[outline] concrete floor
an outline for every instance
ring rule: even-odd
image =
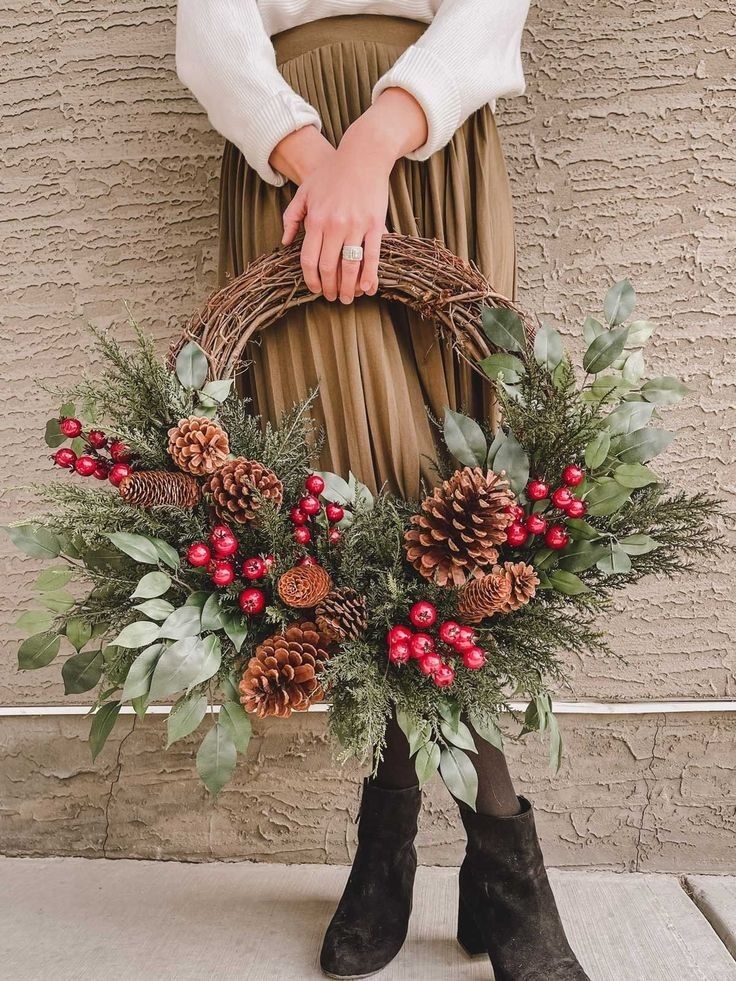
[[[10,981],[48,981],[168,979],[244,979],[248,981],[297,981],[320,978],[317,956],[323,932],[342,889],[348,869],[334,866],[231,863],[194,864],[73,859],[0,859],[0,978]],[[736,877],[623,874],[600,872],[551,872],[552,881],[569,937],[592,981],[736,981]],[[419,870],[410,936],[398,959],[379,976],[384,981],[461,981],[492,978],[488,960],[468,960],[453,941],[457,870],[446,868],[423,868]]]

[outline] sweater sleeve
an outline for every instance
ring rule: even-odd
[[[522,33],[531,0],[443,0],[432,22],[418,41],[407,49],[373,88],[373,101],[388,87],[401,87],[414,96],[422,107],[427,118],[428,136],[426,143],[407,156],[412,159],[424,160],[444,146],[467,118],[480,107],[502,96],[523,94],[525,86],[520,50]]]
[[[248,163],[269,183],[280,186],[286,179],[271,167],[268,161],[275,146],[288,134],[307,125],[322,126],[318,113],[289,86],[278,71],[273,46],[264,27],[255,0],[179,0],[177,12],[176,64],[179,77],[205,109],[213,126],[240,149]]]

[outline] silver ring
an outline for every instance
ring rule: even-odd
[[[364,252],[363,251],[363,247],[359,245],[344,245],[342,249],[342,259],[345,261],[353,261],[358,262],[362,261]]]

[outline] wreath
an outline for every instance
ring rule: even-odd
[[[51,511],[7,530],[16,545],[32,556],[54,561],[36,580],[39,604],[17,622],[29,635],[17,652],[20,669],[44,668],[66,647],[62,674],[67,695],[96,691],[90,736],[93,759],[101,751],[125,703],[141,717],[155,701],[176,699],[166,721],[168,745],[204,728],[196,756],[197,770],[212,795],[227,783],[251,735],[251,715],[286,717],[326,699],[340,760],[353,756],[377,766],[392,710],[407,736],[421,784],[438,772],[454,796],[473,806],[478,783],[471,757],[478,738],[502,747],[501,713],[518,697],[529,701],[521,731],[549,734],[551,764],[559,766],[562,745],[549,690],[566,679],[558,654],[607,651],[599,623],[611,593],[648,575],[690,571],[694,558],[726,547],[713,528],[721,503],[705,492],[673,492],[649,464],[674,436],[656,424],[660,408],[681,399],[687,389],[672,376],[644,380],[643,348],[654,326],[631,319],[636,295],[626,279],[607,291],[601,315],[585,319],[582,373],[576,371],[554,326],[540,326],[493,290],[481,274],[433,241],[390,235],[383,240],[379,292],[434,321],[441,335],[495,387],[503,421],[497,428],[450,409],[438,424],[437,482],[416,502],[369,490],[355,476],[314,470],[322,439],[309,412],[316,393],[273,425],[255,417],[234,388],[248,342],[294,307],[313,300],[300,275],[298,246],[263,257],[210,299],[188,326],[165,363],[140,329],[132,352],[104,333],[95,333],[105,368],[60,395],[64,403],[45,428],[54,464],[68,475],[39,489]]]

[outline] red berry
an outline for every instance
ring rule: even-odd
[[[307,477],[304,483],[305,488],[311,495],[320,495],[324,490],[325,486],[325,482],[322,477],[315,473],[313,473]]]
[[[55,465],[67,469],[74,469],[77,458],[77,454],[72,450],[68,448],[62,448],[53,453],[53,458]]]
[[[263,557],[264,565],[269,573],[275,565],[276,560],[274,555],[269,554]]]
[[[203,567],[209,565],[212,558],[211,549],[203,542],[195,542],[188,547],[186,555],[188,563],[195,567]]]
[[[485,652],[479,646],[471,646],[468,650],[463,652],[462,657],[464,666],[470,670],[478,670],[484,666],[486,662]]]
[[[524,519],[525,515],[525,511],[522,506],[517,504],[518,505],[510,505],[504,508],[504,512],[512,515],[513,519],[516,521],[520,521]]]
[[[345,512],[343,508],[339,505],[334,503],[329,503],[326,507],[326,515],[329,522],[336,523],[343,519]]]
[[[336,528],[331,528],[328,533],[328,540],[330,544],[335,545],[339,543],[342,539],[342,535],[340,531]]]
[[[305,545],[309,543],[311,539],[311,534],[308,528],[304,527],[295,527],[293,534],[293,538],[298,544]]]
[[[232,563],[222,560],[215,559],[211,564],[209,571],[212,582],[219,587],[225,587],[231,585],[236,576],[235,568]]]
[[[252,557],[245,560],[242,565],[242,573],[245,578],[249,580],[256,580],[261,578],[267,573],[266,565],[263,559],[259,557]]]
[[[538,479],[533,479],[527,485],[526,490],[526,494],[529,499],[533,501],[543,500],[549,496],[550,488],[548,483]]]
[[[565,510],[567,514],[570,518],[581,518],[587,513],[587,504],[581,498],[573,497]]]
[[[432,651],[429,651],[418,658],[418,666],[420,670],[424,675],[429,676],[433,675],[443,666],[443,662],[438,654]]]
[[[97,462],[96,458],[88,455],[82,455],[77,458],[74,466],[77,473],[84,477],[91,476],[95,471],[97,466]]]
[[[121,481],[132,473],[132,468],[126,463],[115,463],[110,469],[108,480],[116,487],[120,485]]]
[[[107,480],[110,472],[110,467],[107,461],[103,460],[97,460],[96,468],[93,474],[94,477],[99,480]]]
[[[455,678],[455,670],[448,664],[441,664],[434,673],[434,681],[437,686],[441,688],[446,688],[451,686]]]
[[[238,601],[241,610],[248,615],[256,615],[262,613],[265,608],[266,602],[265,593],[260,588],[251,587],[245,589],[239,594]]]
[[[573,464],[566,467],[565,468],[562,473],[562,479],[563,483],[570,487],[575,487],[582,483],[585,478],[585,471],[579,466]]]
[[[460,629],[460,625],[454,621],[444,621],[439,628],[439,635],[441,640],[448,645],[453,646],[458,637]]]
[[[402,642],[409,642],[413,635],[412,631],[407,627],[403,625],[395,625],[388,630],[386,639],[389,646],[395,643]]]
[[[129,462],[131,454],[129,447],[123,442],[119,440],[113,440],[109,446],[109,451],[112,458],[117,462]]]
[[[305,555],[296,563],[300,566],[312,566],[318,564],[317,559],[309,555]]]
[[[556,524],[549,527],[545,535],[545,542],[548,547],[554,550],[560,550],[565,548],[569,542],[569,537],[565,530],[564,525]]]
[[[513,522],[506,530],[506,542],[513,547],[520,547],[527,541],[529,534],[525,526],[519,522]]]
[[[309,521],[308,516],[297,507],[292,507],[289,513],[290,520],[294,526],[303,526]]]
[[[87,438],[88,443],[95,449],[101,449],[105,447],[107,440],[105,433],[97,429],[93,429],[88,433]]]
[[[458,630],[457,636],[453,644],[454,647],[458,652],[463,653],[475,645],[477,640],[475,632],[472,627],[464,626],[460,626]]]
[[[528,532],[535,535],[543,534],[547,528],[547,521],[541,515],[535,514],[531,514],[526,520],[525,526]]]
[[[402,664],[407,662],[411,657],[411,652],[410,645],[405,641],[398,641],[389,646],[388,657],[391,662],[397,664]]]
[[[420,628],[424,628],[432,626],[437,621],[437,610],[434,605],[426,601],[419,601],[412,606],[409,612],[409,619],[414,626]]]
[[[423,633],[417,633],[410,638],[409,643],[412,657],[419,658],[428,653],[434,651],[435,647],[435,641],[429,634]]]
[[[319,513],[321,509],[321,505],[317,497],[313,495],[308,495],[300,499],[298,506],[300,511],[309,516],[313,516]]]
[[[82,432],[82,424],[80,420],[70,417],[66,417],[59,420],[59,428],[62,434],[68,438],[72,439],[78,437]]]
[[[217,558],[226,558],[235,555],[239,547],[238,539],[232,534],[228,537],[222,537],[213,542],[213,548]]]
[[[221,523],[215,525],[211,530],[209,537],[209,540],[213,547],[215,547],[219,541],[227,541],[233,537],[233,532],[229,525]]]
[[[552,493],[551,500],[554,506],[562,510],[565,510],[573,498],[572,492],[567,487],[563,486],[558,488]]]

